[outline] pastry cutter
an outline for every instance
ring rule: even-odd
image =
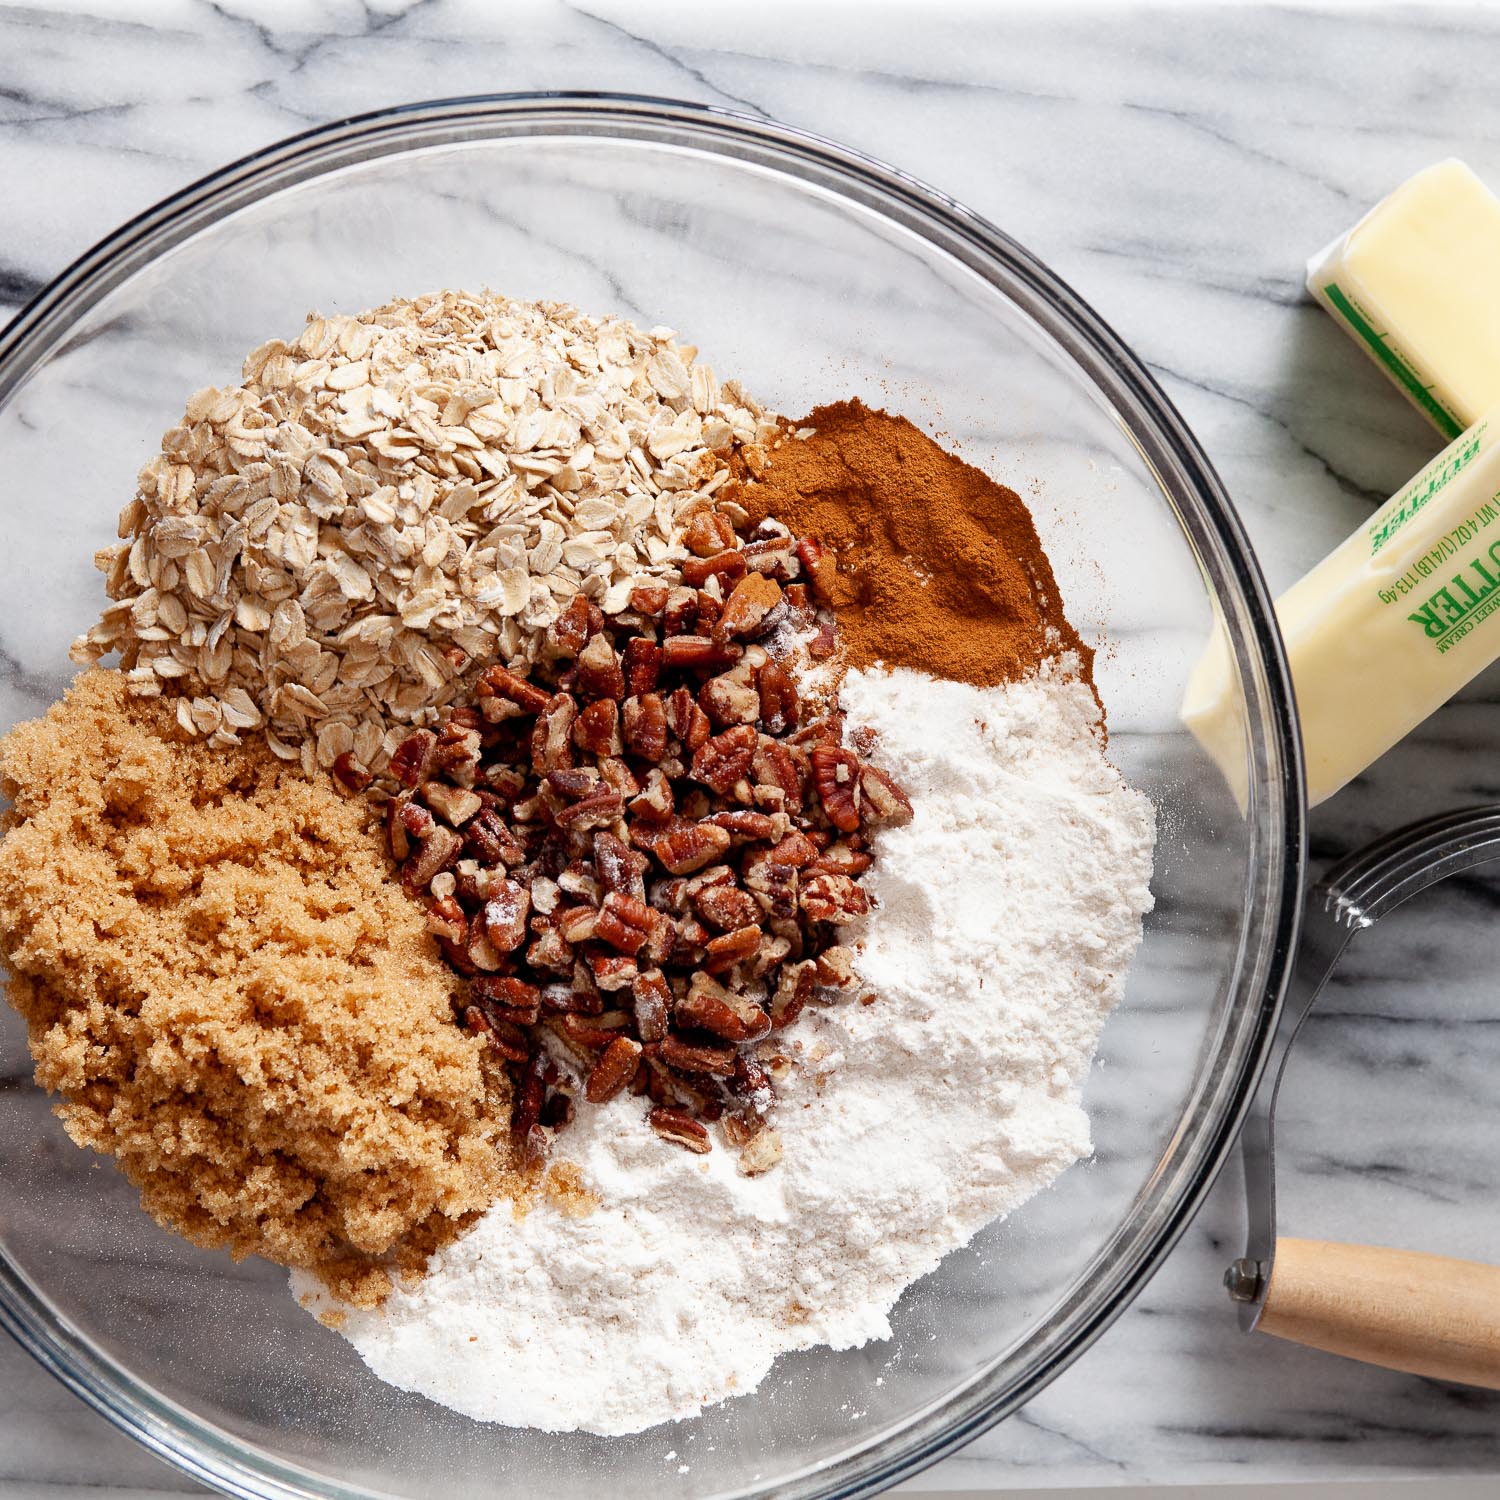
[[[1223,1280],[1239,1310],[1240,1326],[1390,1369],[1500,1390],[1500,1267],[1423,1253],[1277,1236],[1273,1142],[1274,1111],[1283,1069],[1300,1028],[1353,936],[1436,882],[1500,859],[1500,803],[1416,822],[1360,850],[1331,869],[1308,895],[1299,951],[1264,1075],[1241,1135],[1249,1227],[1246,1254],[1230,1266]]]

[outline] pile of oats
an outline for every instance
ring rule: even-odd
[[[544,630],[580,592],[611,616],[627,612],[632,587],[679,580],[685,523],[726,483],[737,450],[754,464],[776,423],[732,382],[720,383],[667,328],[646,332],[619,318],[593,319],[566,305],[446,292],[344,318],[312,318],[296,342],[269,341],[246,359],[242,385],[200,391],[139,476],[139,493],[120,515],[120,543],[97,555],[112,603],[72,652],[85,665],[117,651],[135,694],[177,693],[179,722],[214,745],[237,743],[241,731],[263,729],[272,750],[311,769],[351,753],[361,768],[379,772],[410,726],[430,724],[484,664],[523,667],[535,659]]]

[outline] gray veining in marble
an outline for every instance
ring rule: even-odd
[[[833,137],[903,167],[974,207],[1051,263],[1143,357],[1194,428],[1237,501],[1273,589],[1293,581],[1437,448],[1433,435],[1301,291],[1300,263],[1409,172],[1454,153],[1500,186],[1500,99],[1479,59],[1500,46],[1500,12],[1476,8],[1414,10],[957,6],[694,6],[421,3],[306,6],[202,3],[97,4],[0,8],[0,312],[14,309],[102,233],[203,172],[281,136],[344,114],[420,97],[541,87],[621,89],[729,104]],[[1422,1382],[1237,1334],[1217,1280],[1243,1229],[1231,1171],[1151,1286],[1099,1344],[1020,1414],[920,1480],[923,1489],[1500,1473],[1500,1397]],[[1495,1259],[1500,1229],[1500,1029],[1493,980],[1500,884],[1458,881],[1362,938],[1299,1042],[1280,1109],[1282,1220],[1286,1230]],[[1320,863],[1416,815],[1500,795],[1500,668],[1486,674],[1313,819],[1313,853]],[[9,1343],[0,1339],[0,1484],[176,1491],[193,1487],[107,1426]],[[28,691],[24,659],[0,657],[8,691]]]

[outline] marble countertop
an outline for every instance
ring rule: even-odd
[[[1500,45],[1500,12],[1478,8],[1399,11],[1021,6],[653,6],[623,3],[479,5],[445,0],[257,6],[235,0],[95,4],[0,8],[0,316],[24,302],[81,250],[121,221],[214,166],[316,122],[385,104],[439,95],[542,88],[619,89],[728,104],[842,140],[919,175],[995,221],[1051,264],[1137,349],[1194,428],[1239,505],[1273,590],[1292,582],[1437,449],[1436,438],[1301,290],[1301,262],[1409,172],[1454,153],[1500,185],[1500,99],[1475,57]],[[1148,1290],[1091,1351],[1018,1415],[915,1483],[922,1490],[1448,1476],[1473,1484],[1500,1478],[1500,1398],[1374,1370],[1238,1333],[1218,1280],[1243,1235],[1236,1173],[1229,1172]],[[1283,1091],[1280,1176],[1284,1228],[1492,1260],[1500,1223],[1500,1033],[1484,976],[1497,955],[1496,884],[1470,880],[1383,926],[1354,956],[1304,1034]],[[1500,668],[1486,674],[1312,819],[1316,863],[1423,813],[1500,796]],[[193,1486],[111,1428],[0,1338],[0,1494],[188,1490]]]

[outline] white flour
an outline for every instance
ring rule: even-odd
[[[900,671],[851,673],[842,692],[851,723],[879,731],[876,760],[898,775],[916,806],[911,825],[882,833],[867,884],[880,906],[848,935],[879,1002],[806,1012],[780,1048],[800,1064],[781,1090],[775,1118],[786,1143],[783,1165],[762,1178],[740,1178],[728,1149],[694,1157],[644,1129],[640,1102],[623,1095],[604,1108],[584,1107],[558,1144],[603,1202],[588,1218],[574,1219],[543,1203],[518,1220],[504,1203],[432,1260],[427,1278],[376,1313],[351,1311],[343,1331],[378,1376],[484,1421],[615,1434],[636,1431],[756,1388],[780,1352],[824,1344],[840,1349],[891,1336],[887,1315],[902,1290],[989,1221],[1016,1208],[1091,1149],[1079,1091],[1150,905],[1153,813],[1107,763],[1091,728],[1097,710],[1086,687],[1058,675],[985,691]]]

